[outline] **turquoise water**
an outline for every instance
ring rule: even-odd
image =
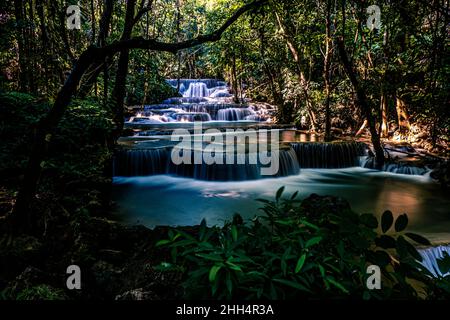
[[[355,211],[361,213],[374,213],[379,216],[388,209],[396,215],[407,213],[410,221],[409,230],[421,233],[434,242],[450,242],[450,198],[440,187],[427,176],[418,176],[395,174],[356,167],[344,169],[302,169],[299,175],[280,178],[238,182],[209,182],[164,175],[141,177],[115,177],[114,182],[114,194],[119,214],[123,220],[131,224],[142,224],[148,227],[163,225],[178,226],[199,224],[204,217],[210,225],[220,225],[238,212],[247,220],[261,213],[258,208],[262,205],[254,199],[261,198],[272,199],[279,188],[285,186],[287,195],[299,190],[300,197],[304,198],[313,193],[321,195],[334,195],[347,199]]]

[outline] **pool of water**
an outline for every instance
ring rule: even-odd
[[[260,214],[261,204],[254,199],[260,198],[273,199],[275,193],[281,186],[285,186],[287,195],[299,190],[300,197],[304,198],[313,193],[321,195],[334,195],[347,199],[355,211],[361,213],[374,213],[379,217],[387,208],[397,215],[407,213],[410,221],[408,230],[419,233],[426,236],[435,243],[450,243],[450,198],[440,187],[427,176],[418,176],[395,174],[356,167],[344,169],[302,169],[300,174],[281,178],[236,182],[210,182],[164,175],[141,177],[114,177],[114,195],[119,216],[126,222],[132,224],[142,224],[151,228],[158,225],[178,226],[199,224],[204,217],[210,225],[222,225],[225,220],[230,220],[234,213],[240,213],[246,220]]]

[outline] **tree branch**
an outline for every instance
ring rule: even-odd
[[[152,10],[153,4],[153,0],[148,0],[148,2],[146,6],[145,5],[145,1],[147,0],[142,0],[141,3],[140,8],[135,17],[133,21],[133,25],[137,23],[142,17],[144,14]]]
[[[35,138],[22,185],[19,191],[13,211],[11,215],[13,224],[21,225],[27,229],[31,226],[26,222],[31,220],[31,215],[29,209],[36,191],[43,164],[43,160],[46,156],[46,151],[54,130],[59,123],[70,102],[72,97],[77,91],[82,77],[92,64],[105,59],[124,49],[148,49],[156,51],[176,52],[180,50],[196,46],[208,42],[220,40],[224,31],[245,13],[250,10],[266,4],[269,0],[257,0],[238,9],[221,27],[211,34],[203,35],[193,39],[176,43],[167,43],[159,42],[153,39],[147,40],[140,38],[136,38],[120,41],[104,47],[91,46],[83,52],[74,65],[72,72],[59,92],[53,106],[44,118],[40,121],[36,130]]]

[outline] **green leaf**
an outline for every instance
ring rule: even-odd
[[[282,187],[277,190],[276,195],[276,201],[277,201],[281,198],[283,191],[284,193],[285,188],[283,185]]]
[[[299,273],[301,270],[305,262],[306,258],[306,254],[304,254],[298,259],[297,264],[295,269],[295,273]]]
[[[202,219],[201,223],[200,224],[199,236],[199,240],[202,241],[205,239],[207,228],[207,224],[205,219]]]
[[[401,251],[405,252],[405,250],[416,260],[420,262],[421,261],[423,260],[422,256],[420,254],[417,250],[412,244],[405,240],[406,239],[402,236],[399,236],[397,240],[398,247]]]
[[[158,247],[166,245],[171,243],[171,241],[169,240],[161,240],[157,242],[155,246]]]
[[[345,293],[348,294],[349,292],[343,285],[336,281],[332,278],[330,277],[326,277],[327,281]]]
[[[390,229],[393,223],[394,219],[393,220],[393,215],[391,211],[388,210],[383,213],[381,221],[382,232],[385,233]]]
[[[378,250],[374,252],[369,252],[369,261],[376,265],[385,267],[384,266],[388,265],[391,261],[389,254],[384,251],[380,250]]]
[[[232,237],[234,242],[236,242],[238,238],[238,231],[236,226],[234,224],[231,228]]]
[[[231,262],[227,261],[226,264],[228,266],[233,270],[242,272],[242,268],[239,266]]]
[[[210,269],[209,276],[209,280],[210,282],[214,282],[217,276],[217,274],[220,270],[222,267],[222,265],[215,265]]]
[[[370,292],[366,290],[366,291],[363,292],[363,300],[369,300],[371,297]]]
[[[300,223],[301,223],[306,226],[317,231],[318,230],[319,230],[321,229],[317,226],[305,220],[301,219],[300,218]]]
[[[282,279],[273,279],[273,281],[279,283],[293,288],[302,291],[309,292],[311,291],[304,286],[296,282],[288,280]]]
[[[305,245],[305,248],[308,248],[319,243],[322,239],[322,237],[320,236],[316,236],[318,237],[314,237],[308,240]]]
[[[224,259],[220,255],[208,254],[199,253],[195,255],[198,257],[200,257],[207,260],[217,262],[223,262]]]
[[[295,193],[291,196],[291,200],[294,200],[297,196],[298,195],[298,191],[294,192]]]
[[[377,246],[382,248],[385,249],[395,248],[396,246],[396,242],[394,238],[390,236],[384,235],[378,236],[380,237],[375,238],[375,243]]]
[[[226,278],[226,286],[229,294],[232,295],[233,288],[233,284],[230,273],[228,272],[227,271]]]
[[[405,233],[405,237],[406,236],[417,243],[424,245],[431,245],[430,241],[427,239],[417,234],[413,233]]]
[[[378,222],[375,216],[371,214],[362,214],[360,217],[360,219],[361,223],[367,227],[372,229],[376,229],[378,226]]]
[[[408,224],[408,218],[406,214],[401,214],[403,215],[398,216],[395,223],[395,230],[396,232],[400,232],[406,229],[406,228]]]

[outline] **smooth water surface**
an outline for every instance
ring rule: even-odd
[[[115,177],[114,190],[119,213],[126,222],[143,224],[149,227],[160,225],[169,225],[174,226],[199,224],[204,217],[210,225],[222,225],[225,220],[230,220],[234,213],[240,213],[245,219],[249,219],[260,213],[261,203],[254,200],[258,198],[273,199],[276,190],[282,186],[286,186],[286,194],[290,194],[298,190],[302,199],[313,193],[321,195],[334,195],[347,199],[355,211],[361,213],[373,212],[380,216],[387,208],[396,215],[407,213],[410,221],[408,230],[418,232],[437,242],[450,242],[450,199],[439,186],[427,176],[415,176],[389,173],[354,167],[345,169],[301,169],[300,174],[282,178],[235,182],[210,182],[164,175],[140,177]]]

